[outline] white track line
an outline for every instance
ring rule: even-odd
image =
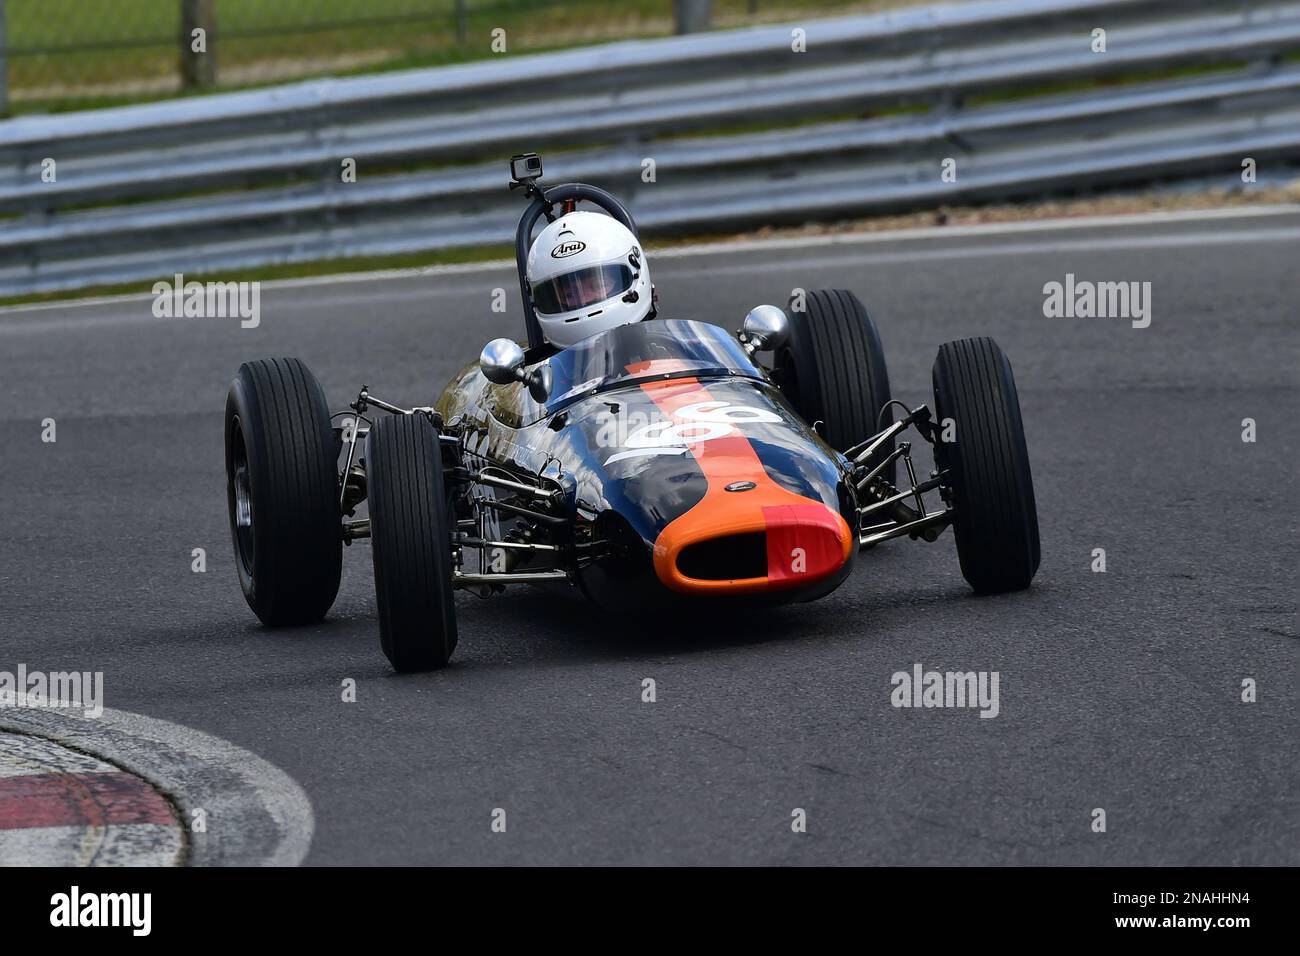
[[[1284,204],[1062,218],[949,226],[922,227],[866,232],[772,238],[704,243],[656,249],[651,245],[652,256],[657,260],[743,252],[754,252],[922,240],[948,239],[1129,226],[1154,225],[1268,217],[1300,213],[1300,204]],[[474,274],[515,268],[513,260],[502,259],[479,262],[404,269],[377,270],[261,282],[262,291],[424,277],[439,277]],[[0,315],[58,309],[101,306],[137,301],[152,301],[153,294],[144,292],[0,307]],[[1202,238],[1208,243],[1215,237],[1208,233]]]
[[[906,250],[894,252],[861,252],[805,259],[793,262],[789,265],[808,272],[852,266],[886,265],[945,260],[1009,257],[1014,258],[1068,252],[1115,252],[1274,242],[1300,242],[1300,227],[1283,229],[1145,236],[1120,236],[1090,239],[1077,239]],[[727,264],[726,275],[774,272],[774,263],[758,261]],[[715,273],[715,268],[702,267],[677,271],[674,275],[683,276]]]
[[[1264,206],[1106,215],[945,226],[931,226],[861,232],[760,239],[678,246],[653,251],[656,259],[772,249],[797,249],[830,246],[1023,234],[1029,233],[1129,226],[1169,224],[1239,218],[1245,219],[1300,213],[1300,204],[1279,204]]]

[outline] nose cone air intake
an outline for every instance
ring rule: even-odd
[[[853,541],[848,524],[840,514],[827,506],[784,490],[765,477],[753,490],[737,495],[711,489],[697,506],[667,526],[654,545],[655,572],[665,586],[682,593],[752,593],[800,588],[837,574],[850,558]]]

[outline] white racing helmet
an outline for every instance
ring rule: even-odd
[[[527,260],[527,275],[534,306],[545,340],[561,349],[605,330],[645,319],[653,310],[653,294],[648,265],[637,238],[620,222],[604,214],[574,211],[562,215],[544,229],[533,243]]]

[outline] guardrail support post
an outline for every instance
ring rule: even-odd
[[[457,42],[463,45],[466,41],[468,36],[468,26],[466,4],[466,0],[456,0],[455,7],[455,19]]]
[[[210,88],[216,85],[215,14],[215,0],[181,0],[180,64],[182,85],[185,89]],[[198,29],[204,30],[202,44],[196,41],[193,32]]]
[[[0,115],[7,113],[8,103],[8,90],[7,77],[8,57],[5,0],[0,0]]]
[[[712,0],[674,0],[674,6],[676,29],[677,34],[685,34],[709,30],[711,23]]]

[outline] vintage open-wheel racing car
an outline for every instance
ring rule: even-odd
[[[434,406],[401,407],[362,389],[347,410],[331,415],[320,383],[300,359],[264,359],[241,365],[226,398],[225,447],[230,520],[242,590],[252,610],[268,626],[309,624],[324,617],[338,594],[344,545],[370,538],[382,649],[398,672],[446,665],[458,641],[454,590],[468,589],[484,596],[518,583],[576,588],[604,609],[633,611],[678,602],[793,602],[827,595],[851,573],[857,552],[898,536],[933,541],[951,524],[963,575],[978,593],[1027,588],[1040,562],[1037,515],[1016,387],[1008,360],[990,337],[941,344],[933,367],[934,411],[892,401],[880,336],[853,292],[809,290],[789,311],[762,305],[749,312],[736,338],[709,322],[651,317],[557,349],[543,338],[524,268],[535,225],[586,201],[638,233],[629,211],[611,194],[583,183],[541,187],[539,160],[527,153],[511,166],[530,201],[518,225],[515,243],[529,347],[498,338],[449,383]],[[918,482],[905,430],[934,445],[935,470]]]

